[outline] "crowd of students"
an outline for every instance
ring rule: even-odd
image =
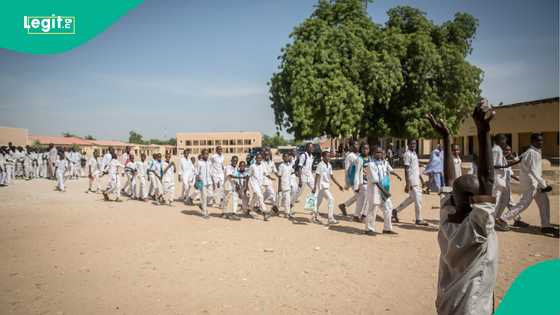
[[[57,180],[56,190],[64,192],[66,180],[86,175],[90,180],[87,192],[102,193],[105,200],[122,201],[121,196],[126,195],[131,199],[171,205],[175,198],[175,173],[182,187],[178,199],[189,205],[198,203],[203,217],[209,219],[208,206],[213,205],[222,209],[222,215],[229,219],[239,219],[241,212],[250,217],[255,212],[265,220],[283,210],[286,218],[294,220],[293,204],[305,196],[305,209],[311,211],[311,222],[322,223],[318,211],[326,199],[328,225],[338,224],[334,215],[335,202],[331,189],[332,182],[341,190],[351,189],[353,195],[337,207],[347,217],[347,209],[355,204],[351,217],[363,223],[366,234],[376,235],[375,221],[378,209],[384,213],[383,234],[394,234],[392,223],[399,222],[398,213],[414,203],[416,225],[423,226],[429,225],[422,217],[422,194],[433,190],[441,195],[438,241],[441,249],[436,306],[439,314],[491,314],[493,310],[493,290],[496,282],[497,250],[497,238],[495,230],[508,231],[512,220],[515,227],[528,227],[519,215],[535,200],[539,209],[542,234],[558,237],[558,230],[550,225],[550,206],[547,194],[553,188],[542,178],[542,157],[543,137],[539,134],[532,134],[530,148],[518,157],[513,155],[504,135],[495,135],[493,147],[490,138],[490,121],[496,114],[481,102],[475,109],[473,116],[478,132],[478,153],[469,174],[462,175],[460,147],[452,144],[449,131],[444,122],[431,115],[425,116],[443,139],[443,143],[432,153],[424,174],[430,176],[427,186],[421,175],[415,140],[408,141],[408,149],[403,155],[405,191],[408,195],[397,207],[393,206],[391,195],[391,175],[402,180],[392,168],[382,147],[352,142],[345,157],[344,186],[334,178],[329,152],[322,152],[320,163],[314,163],[313,146],[309,143],[300,155],[293,152],[283,154],[281,163],[277,166],[273,160],[270,149],[258,154],[249,162],[241,161],[234,155],[226,166],[221,146],[216,148],[216,153],[211,155],[205,149],[197,158],[185,151],[176,165],[169,154],[154,154],[150,159],[143,153],[137,160],[128,147],[119,157],[112,148],[101,157],[97,151],[87,160],[75,150],[58,149],[51,145],[46,151],[10,146],[0,148],[0,186],[9,185],[14,178],[33,179],[43,177]],[[520,200],[516,204],[511,197],[511,180],[519,180],[522,193]],[[514,175],[511,166],[520,164],[519,178]],[[101,183],[103,176],[107,176],[106,184]]]

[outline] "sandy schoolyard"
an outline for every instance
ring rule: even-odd
[[[318,314],[434,314],[438,262],[437,227],[439,215],[438,195],[425,196],[423,215],[433,226],[428,228],[413,226],[414,212],[412,206],[400,214],[402,222],[394,227],[399,236],[363,236],[363,225],[341,217],[339,226],[329,227],[310,223],[301,202],[296,206],[298,221],[293,223],[281,217],[274,217],[265,223],[261,218],[230,221],[219,217],[221,210],[211,208],[212,217],[207,221],[202,218],[197,207],[190,207],[178,202],[171,207],[129,200],[120,203],[104,202],[101,194],[86,194],[87,179],[68,181],[66,193],[53,192],[55,182],[46,180],[18,181],[0,190],[0,314]],[[559,256],[559,240],[541,235],[533,228],[499,233],[499,268],[496,298],[501,299],[517,274],[531,264]],[[523,215],[524,220],[533,225],[539,225],[538,207],[534,204]],[[404,199],[403,183],[393,180],[393,200],[396,205]],[[559,199],[556,194],[551,197],[553,223],[558,225]],[[349,191],[341,192],[333,188],[337,204],[351,195]],[[336,176],[342,180],[342,173],[338,170]],[[326,213],[326,203],[320,212]],[[383,223],[377,221],[380,231]]]

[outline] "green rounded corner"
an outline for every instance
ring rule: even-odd
[[[556,315],[560,314],[560,308],[558,284],[560,281],[560,259],[553,259],[538,263],[527,268],[518,275],[507,292],[494,315],[514,315],[521,314],[525,315],[529,314],[542,315]]]
[[[143,2],[142,0],[134,0],[112,1],[105,0],[91,1],[71,1],[67,0],[51,1],[27,0],[29,1],[7,1],[2,4],[3,15],[0,19],[0,48],[20,52],[35,54],[53,54],[66,52],[85,43],[104,31],[123,16]],[[41,27],[32,28],[31,19],[47,20],[52,19],[53,27],[45,25],[44,29],[49,31],[42,31]],[[56,21],[57,17],[68,18],[68,28],[62,30],[56,27]]]

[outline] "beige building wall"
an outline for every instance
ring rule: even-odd
[[[521,153],[525,151],[530,144],[530,135],[533,133],[543,133],[545,143],[542,151],[544,157],[560,157],[560,136],[559,132],[560,126],[560,108],[559,97],[500,106],[496,110],[496,116],[491,122],[491,135],[504,134],[509,138],[509,142],[514,152]],[[469,155],[477,152],[478,142],[476,137],[477,131],[473,121],[470,117],[465,120],[454,138],[454,143],[461,144],[463,155]],[[438,140],[423,140],[425,150],[433,148]]]
[[[19,128],[5,127],[0,127],[0,146],[7,145],[11,142],[16,146],[24,146],[28,145],[28,129]]]
[[[224,153],[230,153],[237,154],[249,152],[249,149],[262,146],[262,134],[259,132],[203,132],[199,133],[176,133],[177,147],[177,154],[181,154],[185,149],[189,150],[193,154],[199,154],[203,149],[207,149],[212,153],[218,145],[222,146]]]

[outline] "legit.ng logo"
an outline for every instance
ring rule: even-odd
[[[71,35],[76,34],[76,16],[56,16],[54,13],[50,16],[24,16],[24,28],[28,35]]]

